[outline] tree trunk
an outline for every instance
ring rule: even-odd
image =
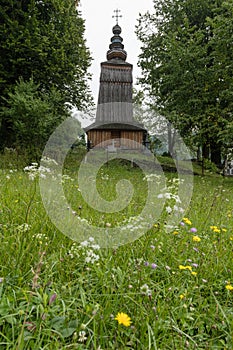
[[[219,167],[221,167],[221,162],[222,164],[221,157],[221,146],[220,144],[215,142],[216,141],[212,141],[210,146],[211,154],[211,161],[216,165]]]
[[[171,157],[174,155],[174,147],[175,141],[176,133],[175,129],[173,132],[172,129],[172,125],[169,121],[168,123],[168,152]]]
[[[12,130],[12,126],[10,122],[4,119],[3,119],[1,123],[0,132],[0,149],[2,150],[6,147],[12,147],[12,145],[15,140],[14,141]]]

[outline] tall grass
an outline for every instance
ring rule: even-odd
[[[129,349],[147,350],[184,349],[233,349],[232,335],[233,315],[232,311],[233,297],[232,253],[233,243],[233,200],[232,191],[233,179],[213,175],[194,177],[194,191],[190,207],[185,208],[184,221],[170,232],[165,231],[165,222],[169,214],[163,212],[162,216],[145,235],[131,243],[114,249],[98,249],[87,236],[87,243],[82,245],[69,239],[56,229],[45,212],[41,199],[37,180],[31,181],[18,163],[17,167],[13,164],[0,170],[0,236],[1,244],[0,267],[0,349],[52,349],[124,350]],[[77,181],[77,169],[72,161],[66,167],[64,181],[65,193],[76,214],[91,221],[96,226],[114,226],[126,218],[139,213],[145,202],[146,190],[142,172],[138,168],[126,163],[111,162],[99,170],[97,182],[98,190],[105,199],[113,200],[115,194],[115,184],[122,178],[130,179],[136,189],[131,203],[127,209],[116,214],[108,214],[96,212],[82,200]],[[115,318],[118,312],[123,312],[131,318],[130,326],[120,325]],[[176,174],[167,173],[167,179],[172,179]]]

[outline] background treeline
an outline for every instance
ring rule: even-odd
[[[72,106],[82,110],[87,108],[91,100],[87,82],[89,77],[87,71],[91,61],[90,54],[86,46],[84,36],[84,22],[78,10],[74,0],[2,0],[0,6],[0,109],[0,148],[12,147],[18,150],[41,151],[51,133],[59,123],[69,115]]]
[[[233,33],[233,1],[215,0],[155,0],[154,5],[154,11],[139,18],[139,23],[137,27],[137,34],[142,43],[142,51],[140,55],[139,62],[143,72],[140,82],[143,89],[140,93],[140,97],[147,100],[147,104],[159,114],[165,116],[170,121],[193,150],[201,150],[202,156],[218,165],[222,163],[233,144],[233,120],[232,116],[233,104],[233,47],[232,43]]]

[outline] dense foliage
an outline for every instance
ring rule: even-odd
[[[233,80],[232,75],[233,65],[232,56],[233,52],[231,43],[233,23],[233,1],[214,0],[171,0],[167,1],[157,0],[154,4],[154,13],[145,15],[140,17],[137,32],[138,37],[142,42],[142,52],[140,56],[139,63],[143,71],[142,85],[146,90],[150,99],[150,103],[171,122],[172,122],[189,144],[201,147],[204,158],[209,158],[217,164],[221,163],[221,159],[226,149],[232,142],[232,88]]]
[[[87,70],[90,64],[90,55],[84,41],[84,23],[73,0],[23,0],[19,1],[3,0],[0,5],[0,43],[1,47],[0,58],[0,105],[1,109],[0,120],[1,147],[8,146],[24,146],[29,140],[32,129],[36,127],[34,121],[37,120],[37,124],[44,123],[46,129],[52,130],[67,114],[67,110],[72,106],[82,109],[87,107],[90,100],[87,82],[88,77]],[[44,138],[38,129],[32,132],[39,134]],[[32,136],[31,143],[35,141]]]

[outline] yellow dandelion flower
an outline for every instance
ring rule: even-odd
[[[190,266],[186,266],[186,270],[187,269],[190,271],[192,271],[192,267]]]
[[[233,241],[233,236],[232,237],[231,235],[230,240]]]
[[[174,231],[173,234],[176,235],[180,233],[178,231]]]
[[[216,228],[212,230],[214,231],[212,232],[219,233],[222,231],[220,229]]]
[[[191,274],[195,276],[197,275],[197,272],[192,272]]]
[[[183,222],[187,224],[187,225],[191,225],[192,223],[189,219],[185,217],[184,219],[183,217]]]
[[[217,229],[217,226],[210,226],[211,231],[212,230]]]
[[[185,268],[185,266],[181,265],[179,265],[179,269],[182,270],[186,269]]]
[[[192,240],[195,242],[200,242],[201,240],[202,239],[198,236],[193,236]]]
[[[127,327],[130,326],[131,322],[131,318],[126,314],[122,312],[120,312],[120,314],[119,312],[115,318],[115,320],[117,320],[119,324],[122,324]]]
[[[186,270],[189,269],[187,270],[192,271],[192,267],[187,265],[188,266],[180,265],[179,264],[179,269],[182,270]]]
[[[232,289],[233,291],[233,286],[231,284],[227,284],[229,285],[226,285],[226,289],[231,291]]]
[[[223,228],[222,229],[222,230],[224,233],[227,232],[227,229]]]
[[[226,215],[229,217],[227,218],[231,218],[232,215],[230,214]]]
[[[180,294],[179,296],[181,300],[185,298],[185,295],[184,294]]]

